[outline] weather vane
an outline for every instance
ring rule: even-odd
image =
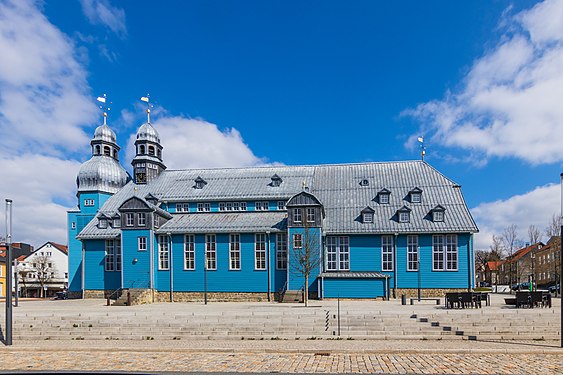
[[[152,106],[154,105],[150,104],[150,95],[148,94],[145,96],[141,97],[141,99],[140,100],[146,103],[147,103],[147,111],[146,109],[147,115],[147,121],[150,125],[150,108],[154,107]]]
[[[424,140],[423,136],[419,136],[421,137],[418,137],[418,141],[420,144],[421,154],[421,158],[423,162],[424,160],[425,155],[426,151],[426,148],[424,144]]]
[[[107,102],[107,98],[106,94],[102,94],[104,95],[97,97],[97,99],[96,100],[101,103],[103,103],[98,107],[102,110],[103,114],[103,123],[105,126],[107,121],[106,121],[108,113],[106,113],[110,111],[110,107],[108,106],[112,103],[111,102]]]

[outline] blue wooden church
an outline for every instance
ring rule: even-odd
[[[77,178],[79,206],[68,211],[69,251],[69,292],[76,297],[102,297],[121,289],[144,289],[150,292],[153,300],[202,300],[204,295],[213,300],[275,300],[291,292],[307,290],[311,298],[374,298],[416,294],[420,289],[423,296],[442,295],[446,291],[472,288],[474,283],[473,234],[478,230],[464,200],[460,186],[423,161],[294,166],[166,170],[159,133],[150,123],[150,119],[138,129],[135,142],[136,154],[132,161],[133,177],[119,163],[116,135],[105,122],[96,129],[91,144],[93,157],[82,165]]]

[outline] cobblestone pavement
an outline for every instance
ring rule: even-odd
[[[42,351],[26,350],[7,351],[0,351],[1,370],[50,371],[143,371],[150,372],[171,371],[194,372],[277,372],[300,373],[378,373],[409,374],[561,374],[563,370],[563,356],[556,354],[429,354],[412,353],[398,354],[290,353],[212,353],[194,352],[82,351]]]

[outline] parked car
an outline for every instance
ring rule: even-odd
[[[489,283],[485,281],[481,281],[479,284],[480,287],[489,287],[491,286],[490,283]]]
[[[511,290],[515,291],[528,290],[530,289],[530,283],[528,282],[522,282],[524,283],[515,284],[511,286]]]
[[[548,288],[549,292],[554,293],[557,291],[558,292],[560,292],[560,286],[558,283],[557,285],[553,285]]]

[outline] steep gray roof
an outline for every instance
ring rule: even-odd
[[[265,231],[278,232],[286,229],[286,212],[263,212],[257,211],[255,212],[204,213],[182,214],[176,215],[159,229],[156,233],[218,233],[241,232],[267,232]]]
[[[280,166],[179,170],[166,170],[156,179],[146,185],[136,185],[130,182],[106,202],[100,211],[112,215],[123,202],[134,195],[142,199],[150,193],[163,202],[189,202],[275,200],[286,200],[303,190],[303,186],[307,186],[309,192],[318,198],[323,205],[326,215],[323,225],[324,232],[328,234],[347,233],[417,233],[478,232],[477,227],[466,205],[459,185],[447,178],[424,161],[405,161],[401,162],[391,162],[302,166]],[[170,231],[201,232],[218,228],[232,217],[225,213],[175,215],[172,220],[161,228],[160,233],[169,225]],[[235,231],[242,231],[243,224],[257,229],[258,220],[264,219],[261,229],[273,224],[266,216],[253,216],[250,212],[240,213]],[[411,208],[410,223],[399,223],[396,217],[397,210],[404,206]],[[444,222],[433,222],[430,213],[438,204],[445,208]],[[374,223],[364,224],[361,220],[361,211],[370,206],[374,211]],[[407,196],[416,187],[422,190],[422,203],[411,203]],[[383,189],[390,191],[389,204],[379,204],[375,196]],[[194,181],[199,176],[208,183],[201,189],[194,189]],[[275,173],[284,181],[277,187],[271,186],[271,178]],[[276,219],[285,212],[270,212]],[[368,180],[367,186],[359,185],[362,180]]]

